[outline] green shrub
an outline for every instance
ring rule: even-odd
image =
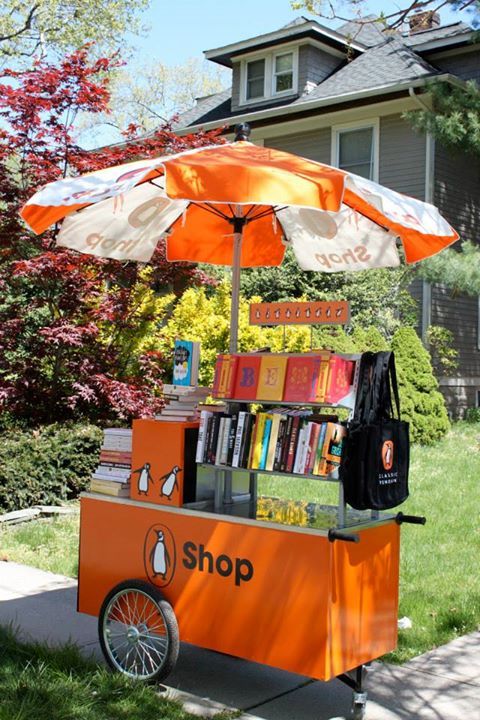
[[[402,328],[396,331],[392,339],[392,348],[395,353],[397,373],[399,385],[402,418],[410,422],[411,441],[427,445],[433,443],[445,435],[450,426],[443,396],[438,390],[438,383],[433,373],[430,356],[413,328]]]
[[[466,409],[465,416],[465,421],[472,424],[480,422],[480,407],[471,407]]]
[[[21,430],[4,433],[0,450],[0,511],[4,512],[26,508],[36,504],[56,504],[77,497],[80,492],[86,488],[92,471],[98,462],[98,458],[102,437],[101,429],[91,425],[50,425],[37,430],[21,431]]]

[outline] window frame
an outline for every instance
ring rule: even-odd
[[[240,91],[239,106],[250,105],[269,100],[298,94],[298,68],[299,46],[284,46],[268,53],[256,53],[241,59],[240,66]],[[262,97],[256,97],[251,99],[247,99],[248,76],[248,64],[260,60],[265,60],[264,93]],[[292,54],[292,88],[285,91],[275,92],[275,82],[276,76],[275,69],[276,59],[278,56]]]
[[[265,97],[265,91],[267,82],[268,72],[267,63],[266,58],[260,57],[246,61],[245,66],[245,94],[246,102],[257,102]],[[260,61],[264,61],[263,87],[263,93],[261,96],[257,96],[253,98],[247,98],[249,77],[248,76],[248,65]]]
[[[334,167],[339,167],[340,143],[341,134],[357,130],[372,129],[373,154],[372,173],[371,181],[379,182],[379,166],[380,128],[379,117],[357,121],[332,126],[331,163]]]

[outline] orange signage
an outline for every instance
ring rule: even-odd
[[[342,325],[347,324],[350,318],[350,308],[348,301],[314,301],[310,302],[250,303],[250,325],[270,325],[305,324]]]
[[[359,530],[360,543],[330,542],[325,534],[301,529],[273,528],[258,522],[142,502],[89,495],[82,498],[81,513],[79,611],[97,616],[106,594],[119,583],[132,578],[146,580],[158,588],[173,607],[179,626],[182,641],[320,679],[327,680],[395,649],[397,635],[399,527],[394,521]]]

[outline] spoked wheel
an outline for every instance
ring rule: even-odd
[[[105,598],[100,611],[98,627],[100,644],[107,662],[111,668],[135,679],[144,680],[162,680],[174,669],[179,651],[179,631],[174,611],[157,588],[143,581],[137,580],[128,580],[114,587]]]

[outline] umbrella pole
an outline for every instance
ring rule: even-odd
[[[233,260],[232,269],[232,282],[231,305],[230,330],[230,353],[236,353],[238,349],[239,310],[240,281],[241,259],[242,234],[244,223],[244,218],[234,218],[242,222],[234,224]]]

